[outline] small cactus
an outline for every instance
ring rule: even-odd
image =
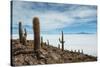
[[[44,45],[47,45],[46,41],[45,43],[44,41]]]
[[[73,52],[72,48],[71,51],[72,52]]]
[[[19,37],[20,43],[23,43],[23,33],[22,24],[23,23],[19,22]]]
[[[76,50],[73,51],[76,52]]]
[[[22,44],[24,45],[28,45],[27,44],[26,36],[23,36],[23,40]]]
[[[41,47],[43,47],[43,37],[41,37]]]
[[[49,40],[47,40],[47,43],[49,47]]]
[[[60,49],[60,44],[58,44],[58,49]]]
[[[39,18],[38,17],[34,17],[33,20],[33,26],[34,38],[34,51],[38,51],[40,48],[40,25]]]
[[[80,50],[78,50],[78,53],[80,53]]]
[[[19,22],[19,37],[20,43],[23,43],[21,44],[26,45],[27,43],[27,39],[26,41],[27,33],[25,28],[24,30],[24,34],[23,31],[22,24],[23,23]]]
[[[61,40],[59,37],[59,41],[62,45],[62,51],[64,51],[64,45],[65,41],[64,40],[64,35],[62,30],[62,35]]]
[[[23,45],[27,45],[27,38],[26,40],[27,36],[27,33],[25,28],[24,30],[23,41]]]
[[[27,32],[25,28],[24,31],[24,36],[27,37]]]
[[[82,55],[83,54],[83,50],[81,50]]]

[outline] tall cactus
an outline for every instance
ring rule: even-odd
[[[62,30],[62,35],[61,40],[59,37],[59,41],[62,45],[62,51],[64,51],[64,45],[65,41],[64,40],[64,35]]]
[[[34,17],[33,20],[33,25],[34,37],[34,51],[36,51],[40,49],[40,27],[39,18],[38,17]]]
[[[23,33],[22,24],[23,23],[19,22],[19,37],[20,43],[23,43]]]

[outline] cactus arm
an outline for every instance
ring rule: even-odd
[[[59,37],[59,42],[62,43],[61,39]]]

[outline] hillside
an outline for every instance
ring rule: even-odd
[[[14,40],[11,40],[12,50],[12,65],[16,66],[23,65],[30,65],[45,64],[53,64],[62,63],[66,63],[81,62],[96,61],[97,61],[97,57],[90,56],[82,53],[74,52],[67,50],[62,51],[60,48],[49,45],[48,46],[45,42],[43,45],[43,48],[42,46],[38,53],[37,53],[34,51],[33,40],[27,40],[27,45],[22,45],[19,41],[18,39]]]

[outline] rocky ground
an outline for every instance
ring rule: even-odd
[[[38,56],[36,52],[34,52],[33,47],[34,49],[33,42],[32,40],[27,40],[27,45],[23,45],[19,43],[19,40],[13,40],[11,41],[12,47],[12,65],[16,66],[25,65],[30,65],[45,64],[53,64],[62,63],[66,63],[81,62],[96,61],[97,61],[97,57],[95,57],[84,54],[76,52],[73,52],[68,50],[60,51],[62,50],[58,48],[53,46],[47,45],[45,44],[39,51]]]

